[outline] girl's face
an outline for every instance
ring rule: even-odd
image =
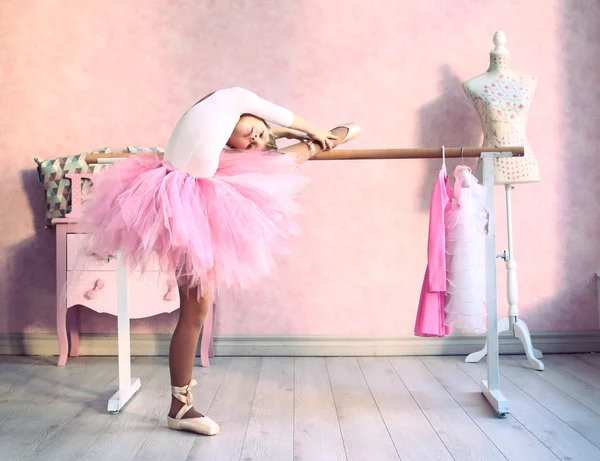
[[[243,115],[236,125],[234,130],[227,144],[230,147],[236,149],[245,149],[266,150],[269,139],[269,130],[263,121],[251,115]]]

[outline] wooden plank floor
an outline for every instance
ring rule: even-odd
[[[0,357],[0,457],[2,461],[24,460],[65,461],[110,460],[241,461],[367,461],[408,460],[465,461],[509,460],[513,461],[600,460],[600,355],[573,354],[545,356],[545,372],[532,371],[522,356],[501,356],[501,390],[509,400],[511,413],[505,420],[497,418],[479,390],[479,382],[486,375],[486,363],[466,364],[463,357],[338,357],[326,358],[254,357],[213,359],[211,368],[196,367],[193,373],[199,384],[194,389],[196,407],[221,423],[221,434],[207,438],[166,429],[166,415],[169,402],[169,376],[167,358],[134,358],[132,373],[142,379],[142,389],[118,415],[106,414],[106,402],[116,389],[117,358],[70,358],[66,368],[55,367],[55,358],[25,357]]]

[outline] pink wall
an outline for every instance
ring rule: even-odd
[[[493,32],[501,28],[507,33],[514,68],[540,77],[527,133],[540,161],[544,182],[518,187],[514,192],[515,250],[519,267],[521,312],[532,330],[593,329],[599,325],[593,274],[600,266],[600,184],[597,129],[600,74],[598,70],[600,7],[596,1],[563,2],[544,0],[518,1],[316,1],[205,2],[163,0],[104,2],[99,0],[47,2],[6,0],[0,3],[0,153],[3,167],[0,185],[4,218],[0,224],[0,332],[54,332],[54,233],[43,228],[43,191],[35,176],[33,156],[52,157],[108,146],[120,148],[127,144],[164,145],[177,119],[194,101],[217,88],[239,84],[305,116],[324,129],[354,119],[364,128],[353,148],[472,145],[480,143],[479,122],[460,89],[460,82],[486,70]],[[429,196],[439,161],[375,161],[350,163],[311,163],[304,168],[312,180],[306,204],[310,212],[303,220],[305,235],[293,243],[294,256],[282,262],[279,272],[254,291],[220,300],[217,334],[411,335],[424,268]],[[169,332],[175,323],[177,313],[133,322],[133,332]],[[85,311],[83,331],[113,332],[115,319]],[[502,188],[497,188],[498,222],[504,222]],[[505,309],[503,271],[499,283],[501,309]],[[506,246],[506,231],[498,228],[499,250]]]

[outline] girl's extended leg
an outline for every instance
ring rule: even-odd
[[[209,299],[198,296],[198,287],[186,290],[179,286],[180,304],[180,310],[178,322],[172,337],[169,354],[169,361],[171,381],[171,386],[183,387],[188,385],[191,381],[199,336],[209,307]],[[173,419],[184,404],[173,396],[169,416]],[[191,418],[203,416],[192,407],[182,418]]]
[[[280,152],[293,157],[296,159],[297,163],[303,163],[309,159],[311,155],[308,145],[304,142],[300,142],[279,150]],[[337,147],[348,134],[348,129],[344,127],[337,127],[330,132],[337,136],[338,140],[332,140],[333,147]],[[314,155],[324,151],[318,143],[313,143],[313,144],[315,150]]]

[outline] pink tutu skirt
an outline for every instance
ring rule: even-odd
[[[307,181],[298,171],[293,159],[287,156],[271,152],[224,150],[221,156],[218,170],[213,178],[196,178],[176,169],[157,155],[137,155],[121,161],[101,173],[92,186],[84,207],[84,223],[92,229],[86,249],[102,258],[120,253],[129,269],[137,268],[142,270],[157,260],[161,269],[175,275],[180,285],[191,288],[199,285],[202,295],[224,288],[243,288],[271,271],[275,255],[286,252],[286,240],[299,232],[293,218],[299,211],[297,199],[301,190]]]

